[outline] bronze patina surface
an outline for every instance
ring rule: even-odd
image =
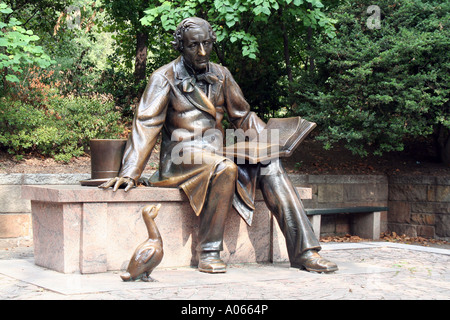
[[[251,225],[254,209],[255,190],[259,185],[266,203],[278,222],[285,236],[291,265],[298,268],[321,272],[329,272],[337,270],[336,264],[319,257],[320,244],[305,213],[301,200],[284,169],[279,159],[273,159],[268,163],[240,163],[222,155],[223,133],[222,121],[225,114],[234,129],[261,133],[266,125],[250,108],[240,88],[227,68],[209,61],[209,57],[216,37],[208,22],[196,17],[183,20],[175,30],[173,46],[182,54],[179,58],[153,72],[135,114],[131,134],[126,146],[119,175],[99,187],[117,189],[124,184],[126,192],[135,185],[149,158],[158,136],[162,134],[159,169],[150,180],[151,185],[161,187],[177,187],[184,190],[195,213],[199,216],[198,245],[196,249],[199,255],[199,271],[212,272],[225,272],[225,264],[220,258],[220,253],[223,249],[223,236],[225,219],[232,205],[247,223]]]
[[[90,141],[91,159],[91,179],[109,179],[114,177],[118,175],[121,165],[124,150],[127,140],[123,139],[93,139]]]
[[[159,203],[157,206],[151,205],[147,206],[142,209],[142,215],[148,231],[148,239],[139,245],[136,249],[129,263],[127,270],[121,277],[123,281],[132,281],[136,280],[149,281],[155,281],[149,276],[152,272],[161,262],[164,254],[163,249],[163,242],[161,236],[154,220],[158,214],[161,206]]]

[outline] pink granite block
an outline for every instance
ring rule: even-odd
[[[155,221],[163,239],[164,247],[164,257],[159,267],[170,267],[196,265],[198,261],[196,256],[197,234],[199,219],[192,210],[188,202],[157,202],[162,204],[159,214]],[[268,212],[260,211],[255,218],[251,227],[247,226],[234,209],[228,215],[224,235],[224,249],[220,256],[228,263],[235,263],[268,261],[269,257],[270,231]],[[154,202],[131,207],[127,205],[110,204],[108,210],[108,246],[107,250],[108,270],[125,269],[135,249],[139,244],[147,239],[147,232],[141,216],[141,209],[147,204],[158,204]],[[258,207],[263,207],[263,203],[259,202]]]
[[[198,230],[199,223],[199,219],[195,214],[188,201],[184,202],[160,202],[162,205],[159,213],[155,221],[160,231],[164,246],[164,257],[161,263],[161,267],[168,266],[188,266],[193,264],[195,259],[195,248],[198,242],[196,230]]]
[[[47,203],[32,201],[31,204],[31,208],[33,213],[32,220],[33,233],[34,255],[35,264],[62,272],[64,272],[64,257],[63,253],[64,245],[64,241],[62,232],[63,226],[63,217],[60,213],[62,210],[62,204],[52,203],[51,204]]]
[[[35,264],[61,272],[70,273],[78,271],[79,267],[79,254],[81,226],[81,204],[66,204],[48,203],[31,201],[32,213],[34,256]]]
[[[159,267],[189,266],[197,264],[196,248],[199,219],[192,210],[186,197],[181,190],[172,188],[135,188],[126,193],[122,189],[115,192],[92,187],[51,185],[53,186],[24,186],[21,191],[24,198],[32,200],[32,215],[36,264],[65,273],[76,272],[91,273],[125,269],[136,247],[149,237],[141,215],[142,208],[150,204],[162,203],[159,214],[155,220],[164,242],[164,258]],[[230,211],[226,224],[222,257],[226,263],[239,263],[269,261],[273,252],[282,250],[280,245],[280,249],[271,249],[272,241],[272,231],[270,214],[259,191],[256,198],[256,209],[251,227],[247,226],[234,209]],[[304,198],[311,198],[311,189],[298,188],[300,195]]]
[[[114,270],[125,269],[136,247],[146,239],[148,238],[144,222],[141,215],[141,211],[145,204],[133,203],[118,203],[113,205],[108,204],[107,229],[107,242],[108,244],[106,248],[107,266],[107,270]]]
[[[257,201],[252,225],[248,226],[245,222],[233,208],[227,219],[224,235],[224,250],[221,254],[222,259],[227,263],[248,263],[269,261],[270,249],[270,219],[269,212],[263,201]]]
[[[72,202],[120,202],[167,201],[187,201],[187,198],[181,189],[173,188],[140,187],[134,188],[128,192],[124,192],[121,188],[117,192],[113,192],[112,189],[102,189],[95,187],[87,187],[79,185],[24,185],[22,188],[22,197],[25,199],[50,202],[62,202],[67,203]]]
[[[141,202],[145,201],[152,202],[161,201],[159,202],[176,201],[187,201],[187,197],[181,189],[173,188],[145,187],[134,188],[128,192],[124,192],[121,188],[117,192],[113,192],[111,188],[106,190],[93,187],[88,187],[77,185],[24,185],[22,188],[22,198],[32,200],[50,202],[72,203],[77,202]],[[297,188],[298,193],[302,199],[312,199],[312,188]],[[258,190],[256,193],[256,201],[263,201],[262,193]]]
[[[107,221],[108,211],[108,203],[95,203],[87,202],[82,204],[82,222],[80,248],[80,273],[94,273],[107,271],[107,260],[106,249],[108,245]]]
[[[272,242],[271,246],[272,250],[271,261],[274,262],[284,262],[289,261],[286,245],[285,238],[275,218],[276,217],[271,216],[272,224]]]
[[[286,241],[284,236],[275,218],[272,216],[273,223],[272,228],[272,252],[271,261],[279,263],[282,262],[288,262],[289,258],[286,245]],[[320,231],[321,215],[314,215],[312,216],[308,216],[314,232],[317,238],[320,238]]]
[[[125,269],[137,246],[148,238],[148,234],[141,214],[142,208],[150,204],[158,204],[155,202],[142,202],[140,203],[127,203],[109,204],[108,209],[108,239],[107,256],[108,270],[114,270]],[[159,231],[163,240],[164,248],[164,257],[159,267],[183,266],[187,266],[191,264],[192,254],[192,250],[195,240],[194,230],[196,230],[198,225],[197,219],[188,202],[157,202],[162,204],[161,208],[158,215],[155,220]]]

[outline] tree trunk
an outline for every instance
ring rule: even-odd
[[[312,55],[312,41],[313,33],[311,26],[309,26],[307,32],[307,50],[309,54],[308,63],[309,61],[309,66],[308,70],[311,75],[314,71],[315,65],[314,57]]]
[[[289,98],[288,97],[290,112],[292,112],[293,111],[295,103],[293,100],[293,79],[292,68],[290,59],[289,40],[286,28],[285,23],[283,20],[282,12],[283,12],[280,7],[279,13],[281,26],[282,29],[283,39],[284,58],[286,66],[286,73],[288,78],[288,82]]]
[[[441,161],[446,165],[450,165],[450,130],[446,128],[442,125],[440,125],[440,126],[437,139],[438,149]]]
[[[4,67],[3,70],[3,80],[2,78],[3,84],[3,94],[6,95],[8,93],[9,89],[8,81],[6,79],[7,73],[8,75],[8,71],[7,67]]]
[[[290,60],[289,41],[289,40],[286,28],[285,23],[283,20],[283,11],[281,7],[278,12],[280,20],[281,27],[282,29],[283,38],[284,56],[286,67],[286,71],[288,78],[289,84],[289,88],[290,92],[292,90],[291,86],[293,81],[292,69]]]
[[[148,38],[148,33],[140,31],[137,35],[136,53],[135,66],[134,76],[136,85],[142,81],[146,79],[146,64],[147,60]]]
[[[312,55],[312,48],[313,34],[313,30],[311,26],[309,26],[307,30],[307,52],[308,50],[309,60],[307,57],[307,59],[309,66],[308,70],[310,75],[314,72],[315,64],[314,58]],[[310,3],[307,4],[309,10],[312,10],[312,4]]]
[[[286,70],[288,78],[290,89],[291,91],[291,85],[293,81],[292,69],[290,59],[289,45],[289,41],[284,22],[282,22],[283,39],[284,49],[284,54],[286,66]]]

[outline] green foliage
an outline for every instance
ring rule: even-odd
[[[96,37],[89,32],[92,28],[92,12],[82,7],[90,0],[76,0],[81,8],[83,23],[70,27],[66,20],[68,16],[66,8],[73,1],[65,0],[20,1],[6,0],[0,3],[0,71],[2,75],[4,97],[0,98],[0,147],[15,155],[19,160],[25,153],[34,152],[53,157],[57,160],[68,161],[74,156],[82,155],[91,138],[116,137],[123,129],[118,122],[120,115],[115,109],[114,103],[97,95],[92,95],[95,74],[100,78],[98,70],[95,66],[95,57],[91,54],[96,48],[98,52],[104,51],[104,44],[95,45]],[[90,98],[76,96],[90,93]]]
[[[149,9],[145,11],[146,15],[141,19],[142,25],[160,25],[164,30],[173,31],[181,20],[192,16],[198,16],[206,19],[211,24],[217,35],[217,42],[240,43],[242,56],[252,59],[257,59],[259,51],[258,38],[259,34],[252,31],[251,25],[258,24],[265,25],[266,36],[280,27],[275,24],[271,24],[271,18],[279,16],[284,7],[287,16],[295,18],[297,23],[306,26],[323,27],[329,35],[333,36],[333,27],[331,21],[320,9],[324,6],[320,0],[241,0],[237,1],[229,0],[180,0],[172,1],[161,0],[153,2]]]
[[[448,52],[450,41],[450,6],[448,2],[434,1],[402,1],[386,0],[375,3],[381,8],[381,24],[379,29],[368,28],[367,23],[369,16],[366,10],[374,1],[360,0],[341,5],[333,15],[336,20],[337,37],[332,40],[316,45],[316,71],[308,77],[300,77],[297,92],[298,106],[297,113],[319,123],[320,134],[317,138],[323,141],[326,148],[330,148],[339,141],[344,141],[347,148],[356,154],[364,156],[371,152],[380,156],[385,152],[402,150],[404,138],[426,137],[436,132],[440,126],[450,128],[449,88],[450,78],[450,62]]]
[[[0,69],[3,74],[2,81],[19,82],[19,79],[16,74],[22,73],[24,65],[28,65],[35,64],[43,68],[47,67],[55,62],[44,52],[42,47],[35,43],[40,38],[31,31],[23,27],[21,22],[14,17],[6,18],[14,11],[5,3],[0,1]]]
[[[43,32],[41,38],[46,51],[53,57],[56,62],[52,68],[55,72],[52,80],[59,83],[59,90],[61,94],[66,95],[72,94],[77,95],[88,95],[100,91],[104,83],[102,75],[109,67],[107,60],[109,55],[113,54],[113,41],[110,33],[103,31],[99,23],[105,19],[105,13],[99,11],[96,5],[96,1],[88,0],[74,0],[71,9],[75,8],[80,11],[72,11],[64,9],[60,12],[56,12],[54,19],[55,20],[51,32]],[[76,12],[79,14],[79,18],[75,19]]]
[[[439,133],[442,144],[447,143],[450,130],[449,101],[449,3],[435,0],[378,1],[290,0],[50,0],[32,1],[0,0],[0,77],[5,98],[0,98],[0,145],[18,156],[35,151],[67,161],[70,157],[82,154],[90,138],[115,136],[121,130],[117,123],[120,116],[110,99],[99,101],[97,93],[112,94],[121,108],[122,121],[130,118],[146,81],[137,82],[133,70],[136,63],[137,34],[148,33],[147,75],[179,55],[171,47],[172,33],[183,17],[198,16],[208,20],[217,34],[212,60],[228,67],[241,87],[253,110],[263,118],[296,114],[318,123],[317,137],[328,149],[340,141],[357,155],[376,154],[402,149],[404,138],[426,137]],[[376,4],[381,10],[381,28],[373,29],[367,24],[371,14],[367,8]],[[80,8],[81,17],[79,26],[70,25],[69,4]]]
[[[169,62],[171,57],[167,52],[173,31],[182,19],[193,16],[197,16],[209,21],[218,38],[214,48],[212,60],[228,67],[241,87],[253,110],[264,118],[272,115],[288,104],[288,65],[287,58],[296,63],[304,60],[307,55],[305,41],[309,29],[326,37],[334,37],[333,21],[324,12],[324,1],[314,0],[208,0],[181,0],[169,1],[159,0],[152,1],[141,20],[142,24],[150,26],[164,36],[154,37],[152,41],[160,43],[158,48],[164,48],[161,57],[169,57],[165,62]]]
[[[100,22],[104,31],[113,33],[113,38],[115,42],[113,58],[109,57],[109,67],[117,68],[122,66],[126,69],[132,71],[133,69],[136,50],[136,31],[133,29],[136,24],[131,23],[129,17],[125,17],[126,14],[134,15],[137,11],[132,10],[136,9],[134,5],[135,1],[130,1],[131,5],[127,7],[125,1],[119,1],[103,0],[101,5],[108,14],[105,16],[105,20]]]
[[[117,102],[122,108],[124,117],[131,119],[134,107],[137,103],[146,85],[146,80],[143,74],[136,74],[136,62],[139,55],[139,64],[142,68],[145,62],[147,75],[159,67],[165,64],[175,57],[176,53],[169,46],[165,46],[171,39],[158,27],[143,26],[139,20],[144,16],[144,11],[149,5],[149,0],[100,0],[97,9],[104,12],[104,17],[98,21],[99,29],[110,34],[113,41],[113,48],[107,59],[107,67],[102,74],[99,91],[113,94]],[[147,41],[139,43],[141,54],[138,54],[138,37],[142,39],[148,37]],[[144,61],[144,52],[148,54]]]
[[[73,157],[81,156],[89,145],[90,138],[117,138],[123,129],[119,122],[120,113],[116,111],[113,103],[102,98],[69,97],[63,98],[56,96],[48,100],[47,108],[38,108],[20,101],[13,101],[6,97],[0,99],[0,146],[7,148],[10,154],[23,155],[29,152],[34,152],[53,157],[57,160],[67,162]]]

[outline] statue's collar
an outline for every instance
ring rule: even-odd
[[[219,81],[219,77],[214,73],[209,71],[212,64],[208,63],[208,71],[200,74],[195,74],[194,70],[187,64],[181,55],[177,60],[175,64],[175,76],[177,80],[176,83],[178,86],[181,82],[181,86],[184,92],[190,92],[193,90],[192,86],[198,81],[204,81],[209,84],[213,84]]]
[[[176,86],[180,89],[184,96],[197,108],[211,115],[215,120],[216,116],[216,111],[214,106],[205,93],[201,89],[196,86],[197,79],[193,76],[189,74],[181,58],[179,58],[175,63],[174,67],[175,77],[175,82]],[[207,73],[212,77],[215,77],[218,81],[218,77],[210,72]],[[201,75],[197,75],[198,78]],[[206,74],[201,74],[206,76]],[[216,86],[211,86],[212,88]]]

